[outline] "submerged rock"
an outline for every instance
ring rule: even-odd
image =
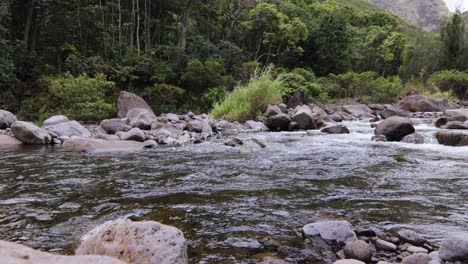
[[[442,126],[441,128],[446,129],[453,129],[464,130],[468,129],[468,122],[452,121],[453,122],[449,122]]]
[[[63,147],[65,151],[93,152],[103,152],[126,151],[130,151],[141,150],[147,148],[152,148],[157,146],[157,143],[151,140],[143,142],[129,141],[121,140],[115,141],[111,140],[109,141],[101,139],[81,138],[74,138],[64,142]]]
[[[397,116],[393,116],[385,120],[378,124],[375,130],[376,135],[385,135],[388,141],[399,141],[407,135],[414,133],[415,129],[411,120],[412,119]]]
[[[468,133],[454,132],[440,131],[435,134],[436,138],[439,143],[440,144],[450,146],[468,146]]]
[[[322,221],[324,222],[319,222],[308,224],[303,227],[303,232],[304,236],[310,240],[315,246],[320,247],[339,247],[343,246],[348,243],[358,240],[354,232],[350,223],[346,221]]]
[[[15,115],[8,111],[4,110],[0,110],[0,129],[5,129],[11,127],[12,124],[17,121],[17,119]]]
[[[21,141],[26,144],[49,144],[52,139],[48,131],[40,128],[33,124],[22,121],[16,121],[11,125],[11,130],[14,136]]]
[[[425,135],[417,133],[413,133],[404,137],[401,141],[401,142],[413,144],[423,144],[431,142],[429,141],[431,140],[427,139]]]
[[[80,256],[61,256],[35,250],[19,244],[4,241],[0,241],[0,263],[9,264],[125,264],[125,262],[119,260],[108,256],[98,256],[94,255]]]
[[[123,118],[127,117],[127,113],[131,110],[137,108],[141,109],[145,109],[151,113],[155,114],[154,113],[151,108],[146,102],[145,100],[138,96],[132,93],[122,91],[119,96],[117,104],[118,108],[118,117]]]
[[[331,134],[349,134],[350,132],[348,128],[346,126],[342,125],[334,125],[336,126],[331,126],[323,128],[321,131],[321,132]]]
[[[182,232],[178,229],[174,227],[165,225],[158,222],[152,221],[134,222],[130,220],[118,219],[120,220],[109,221],[97,227],[83,237],[80,245],[76,252],[77,255],[86,255],[91,254],[104,255],[117,258],[128,263],[143,264],[184,264],[188,263],[187,250],[187,243]]]

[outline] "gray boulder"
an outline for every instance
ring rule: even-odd
[[[115,134],[116,132],[123,131],[125,132],[131,129],[131,128],[127,123],[125,119],[115,118],[111,119],[106,119],[101,121],[100,126],[109,134]]]
[[[288,130],[289,126],[289,125],[291,122],[292,121],[290,116],[286,114],[280,113],[282,114],[277,114],[277,115],[266,118],[265,122],[265,125],[271,129],[276,130],[280,130],[284,131]]]
[[[450,146],[468,146],[468,133],[453,132],[441,131],[440,131],[435,134],[436,139],[439,143],[440,144]]]
[[[5,129],[10,127],[13,123],[17,121],[17,117],[10,112],[5,110],[0,110],[0,129]]]
[[[179,134],[183,132],[185,126],[183,124],[167,123],[158,122],[154,122],[152,125],[151,130],[154,131],[158,132],[162,130],[169,131],[170,133]]]
[[[387,108],[378,113],[382,119],[386,119],[393,116],[409,117],[410,115],[410,113],[409,112],[396,107],[391,106],[387,106]]]
[[[268,105],[268,106],[265,112],[265,115],[268,119],[268,117],[272,117],[278,115],[278,114],[282,114],[283,112],[279,106],[275,105]]]
[[[115,134],[117,136],[122,140],[129,140],[133,141],[144,142],[146,137],[145,136],[144,132],[138,128],[133,128],[126,132],[124,132],[120,131]]]
[[[86,138],[91,137],[91,134],[88,129],[87,129],[80,124],[76,121],[67,121],[65,122],[61,122],[54,125],[48,126],[47,125],[46,130],[53,133],[59,137],[65,137],[63,136],[71,137],[73,136]]]
[[[321,131],[321,132],[329,134],[349,134],[350,132],[348,128],[346,126],[342,125],[334,125],[336,126],[331,126],[323,128]]]
[[[404,242],[409,243],[413,245],[419,246],[423,246],[424,244],[428,242],[425,238],[414,231],[405,229],[406,230],[401,230],[397,232],[398,237]]]
[[[119,96],[117,105],[118,107],[118,117],[123,118],[127,117],[127,114],[130,110],[138,108],[141,109],[145,109],[151,113],[155,114],[154,113],[151,108],[146,102],[145,100],[138,96],[132,93],[122,91]]]
[[[393,116],[385,120],[378,124],[375,130],[376,135],[385,135],[388,141],[399,141],[407,135],[414,133],[415,129],[411,120],[407,118],[397,116]]]
[[[47,130],[42,129],[38,127],[33,124],[22,121],[15,121],[11,126],[11,130],[14,136],[21,141],[26,144],[47,144],[51,143],[52,139]]]
[[[61,115],[58,115],[50,117],[43,122],[42,127],[43,128],[45,129],[52,126],[56,125],[60,123],[68,122],[70,120],[65,116]]]
[[[169,114],[164,114],[158,117],[158,121],[164,123],[175,122],[179,122],[180,120],[179,116],[175,114],[171,113],[167,113]]]
[[[445,125],[450,122],[456,121],[460,122],[464,122],[468,120],[468,116],[467,118],[465,115],[456,115],[458,116],[444,117],[438,118],[435,123],[436,128],[437,127],[441,127]]]
[[[312,242],[315,246],[325,248],[330,247],[339,247],[343,246],[348,243],[355,241],[357,238],[354,232],[350,223],[346,221],[322,221],[324,222],[319,222],[308,224],[303,227],[303,232],[304,236]]]
[[[237,128],[235,124],[229,122],[224,120],[222,120],[216,124],[216,130],[223,136],[234,136],[238,134],[239,133]]]
[[[376,249],[377,248],[383,250],[392,252],[397,250],[397,246],[396,245],[392,243],[381,239],[377,239],[375,242]]]
[[[315,122],[315,118],[314,114],[310,108],[306,106],[301,106],[296,108],[296,112],[292,117],[292,121],[296,123],[296,128],[305,130],[312,129],[316,129],[317,127]]]
[[[187,123],[187,130],[191,132],[201,133],[203,135],[201,136],[207,137],[212,135],[213,131],[211,126],[209,123],[202,120],[194,120]]]
[[[153,113],[153,112],[146,109],[140,108],[135,108],[130,110],[129,110],[127,114],[127,118],[130,126],[135,128],[139,128],[143,130],[147,130],[151,129],[152,124],[156,121],[156,117]]]
[[[248,121],[247,120],[245,124],[248,129],[250,129],[255,132],[260,132],[269,131],[269,129],[264,123],[251,120]]]
[[[153,221],[133,222],[130,220],[119,219],[114,221],[109,221],[97,227],[83,237],[80,245],[76,252],[77,255],[87,255],[89,254],[110,256],[129,263],[168,264],[184,264],[188,263],[187,250],[187,243],[182,232],[175,227],[169,226]]]
[[[354,241],[349,243],[344,247],[344,251],[343,251],[346,258],[352,259],[356,259],[367,263],[371,261],[373,256],[373,249],[369,244],[364,241],[360,240],[356,240]]]
[[[468,122],[452,121],[447,123],[440,128],[445,129],[453,129],[464,130],[468,129]]]
[[[342,107],[343,110],[347,113],[353,116],[354,118],[361,119],[375,118],[376,117],[374,114],[373,110],[371,109],[367,106],[362,104],[357,104],[359,105],[347,105]]]
[[[398,107],[404,110],[412,112],[443,112],[447,110],[449,106],[447,99],[439,99],[417,95],[412,95],[406,97],[399,102]]]
[[[468,236],[464,235],[466,236],[460,237],[455,237],[444,240],[441,245],[439,253],[439,258],[445,261],[452,261],[450,262],[460,261],[464,263],[468,262]]]
[[[449,109],[445,111],[445,115],[448,117],[465,116],[468,120],[468,108],[463,108],[465,109]]]

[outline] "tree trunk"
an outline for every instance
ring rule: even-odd
[[[179,35],[178,45],[177,45],[180,49],[185,50],[186,46],[186,42],[188,29],[190,16],[192,10],[195,2],[197,0],[185,0],[185,7],[183,11],[181,27],[180,36]]]

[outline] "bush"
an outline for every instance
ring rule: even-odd
[[[442,72],[437,72],[431,75],[427,82],[429,89],[443,92],[453,92],[454,95],[460,99],[464,100],[468,99],[468,73],[461,72],[457,71],[440,71]]]
[[[317,82],[317,79],[312,71],[302,68],[296,68],[291,72],[287,72],[280,74],[280,76],[283,82],[284,92],[285,94],[283,99],[287,100],[291,96],[296,92],[300,92],[304,94],[306,98],[312,98],[317,99],[323,102],[328,101],[328,96],[327,92],[323,89],[322,85]]]
[[[261,114],[268,105],[269,104],[276,104],[281,102],[283,94],[282,81],[278,78],[274,79],[271,75],[271,70],[268,69],[252,77],[247,85],[239,87],[230,94],[227,97],[224,101],[215,105],[211,113],[214,118],[224,118],[231,121],[244,121],[255,118],[255,116]]]
[[[114,83],[106,80],[104,75],[99,74],[92,78],[84,74],[77,77],[74,77],[69,74],[65,74],[61,76],[47,77],[41,79],[39,84],[42,88],[42,91],[37,98],[32,98],[25,101],[19,115],[29,119],[41,122],[46,118],[55,115],[64,115],[71,119],[83,121],[96,121],[115,116],[116,112],[116,108],[113,102],[115,102],[117,97],[117,91]]]
[[[326,78],[321,81],[327,88],[330,95],[335,98],[354,98],[365,102],[386,103],[397,101],[402,92],[402,89],[399,77],[392,77],[386,78],[379,76],[374,72],[366,72],[362,73],[348,72],[349,73],[338,75],[331,74]]]
[[[151,105],[152,109],[158,113],[162,113],[173,112],[177,109],[176,105],[182,98],[185,92],[182,88],[175,86],[167,84],[156,84],[152,86],[145,88],[142,94],[143,98]]]

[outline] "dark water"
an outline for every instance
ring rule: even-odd
[[[304,241],[300,236],[301,227],[310,222],[323,219],[345,219],[360,227],[374,227],[385,230],[409,227],[423,234],[435,242],[454,234],[468,233],[468,147],[457,148],[440,146],[435,144],[415,145],[396,143],[374,143],[370,141],[372,131],[366,123],[347,123],[353,133],[349,135],[327,135],[300,133],[247,134],[242,137],[261,137],[268,143],[268,149],[257,151],[224,147],[221,141],[177,148],[160,148],[143,152],[82,154],[64,152],[59,149],[45,148],[27,148],[19,152],[0,152],[0,239],[18,242],[40,249],[67,254],[74,251],[82,234],[105,221],[127,216],[137,220],[155,220],[181,228],[189,242],[191,263],[246,263],[252,255],[264,251],[257,242],[268,236],[287,245],[301,247]],[[434,129],[421,124],[416,129],[430,135]]]

